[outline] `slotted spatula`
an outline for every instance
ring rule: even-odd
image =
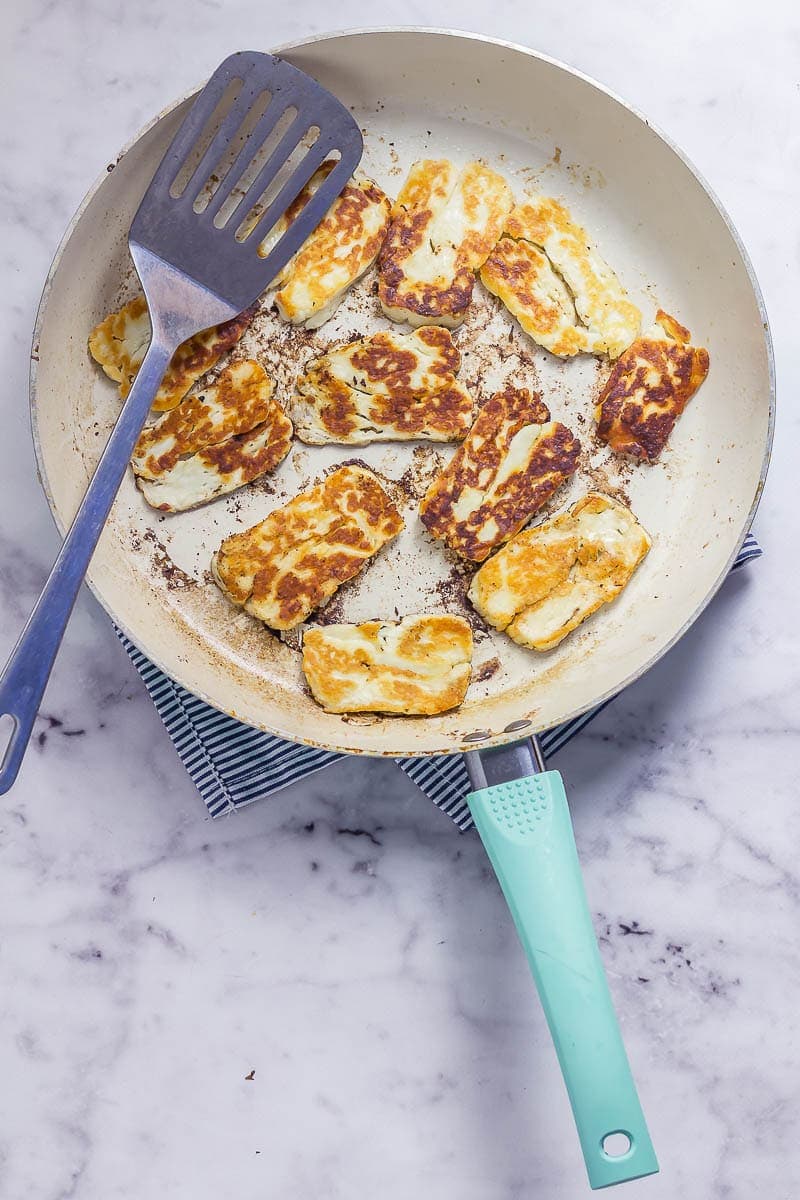
[[[6,793],[16,778],[60,643],[78,592],[151,405],[175,350],[188,337],[236,316],[254,302],[316,228],[361,159],[363,144],[359,126],[346,108],[314,80],[277,57],[257,52],[239,52],[224,60],[197,97],[156,172],[130,227],[129,249],[148,303],[153,338],[82,502],[42,592],[0,679],[0,717],[12,717],[13,727],[0,770],[0,793]],[[335,164],[286,229],[277,223],[323,162],[336,158]]]

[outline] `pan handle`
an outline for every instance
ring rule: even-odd
[[[504,893],[532,971],[554,1043],[572,1107],[591,1187],[600,1188],[656,1173],[659,1169],[626,1055],[599,952],[586,899],[563,782],[558,771],[546,771],[537,742],[527,739],[496,750],[472,751],[465,756],[474,790],[467,798],[473,819]]]

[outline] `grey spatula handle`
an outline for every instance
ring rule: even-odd
[[[154,339],[147,353],[46,583],[0,679],[0,716],[7,715],[13,719],[14,725],[0,771],[0,794],[8,791],[17,776],[50,673],[83,579],[129,462],[138,437],[175,347]]]

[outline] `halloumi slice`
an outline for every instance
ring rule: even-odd
[[[463,320],[473,294],[475,275],[499,237],[514,200],[510,188],[500,175],[478,162],[469,162],[460,170],[449,160],[421,160],[414,163],[392,210],[392,219],[379,261],[379,299],[385,315],[396,322],[408,322],[415,326],[435,324],[456,328]]]
[[[485,287],[499,297],[533,339],[556,355],[567,356],[587,352],[616,358],[638,335],[642,313],[629,299],[617,277],[565,206],[550,198],[538,195],[515,207],[505,224],[502,236],[480,273]]]
[[[327,214],[273,283],[279,287],[274,299],[280,314],[292,324],[316,329],[333,314],[347,291],[373,264],[382,246],[389,222],[391,201],[377,184],[370,179],[353,177],[333,203]],[[299,195],[282,220],[273,229],[259,248],[260,253],[267,254],[336,164],[324,163]]]
[[[215,383],[184,399],[181,404],[144,430],[137,443],[131,463],[139,486],[148,503],[164,512],[183,511],[230,492],[276,468],[291,449],[292,424],[272,395],[273,386],[262,366],[252,359],[233,363],[222,371]]]
[[[354,577],[371,557],[404,528],[403,519],[373,473],[359,466],[345,466],[333,472],[320,484],[299,495],[252,528],[225,539],[211,562],[215,580],[231,601],[276,630],[293,629],[330,598],[342,583]]]
[[[562,278],[553,268],[546,254],[532,243],[503,235],[481,269],[480,278],[486,289],[498,297],[527,334],[540,345],[556,356],[569,357],[582,352],[600,354],[605,351],[605,342],[597,333],[586,328],[578,319],[573,298]]]
[[[654,327],[633,343],[616,362],[600,395],[595,411],[598,436],[617,452],[651,463],[658,458],[678,418],[708,375],[710,363],[708,350],[690,345],[690,332],[663,310],[658,310]]]
[[[472,421],[473,404],[471,396],[455,377],[461,358],[448,329],[427,325],[406,336],[388,330],[334,349],[313,361],[296,383],[291,410],[298,437],[309,444],[341,443],[361,445],[376,441],[396,441],[422,438],[434,441],[451,441],[464,439]]]
[[[567,510],[536,527],[520,533],[479,569],[472,582],[467,596],[488,623],[507,634],[519,644],[542,652],[553,648],[599,608],[617,598],[650,548],[650,537],[628,508],[602,493],[589,493]]]
[[[151,326],[146,302],[143,296],[138,296],[100,322],[90,334],[88,345],[91,355],[109,377],[119,384],[119,396],[126,398],[151,341]],[[192,386],[237,343],[255,315],[256,306],[252,306],[231,320],[197,334],[180,345],[174,354],[152,406],[155,411],[167,411],[177,406]]]
[[[457,707],[463,700],[470,681],[473,643],[471,628],[465,618],[445,614],[427,615],[408,616],[397,623],[367,622],[359,625],[337,624],[307,629],[302,638],[302,668],[315,699],[328,713],[377,712],[407,715],[434,715]]]
[[[465,442],[430,487],[420,506],[420,518],[428,530],[462,556],[476,562],[483,561],[497,545],[513,536],[526,522],[576,470],[581,446],[577,438],[562,424],[551,420],[547,406],[527,389],[507,388],[490,399],[482,408]]]

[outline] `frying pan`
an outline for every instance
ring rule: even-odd
[[[523,48],[469,34],[409,29],[360,31],[318,38],[277,51],[352,106],[366,134],[363,169],[393,194],[412,160],[422,157],[483,158],[508,178],[518,196],[533,188],[565,199],[649,319],[659,306],[674,314],[711,353],[711,375],[680,421],[660,463],[633,469],[593,442],[590,413],[606,368],[588,356],[561,363],[536,348],[479,285],[467,322],[456,338],[463,355],[461,378],[483,399],[505,381],[532,386],[585,443],[582,469],[558,497],[559,508],[592,486],[626,499],[654,539],[650,555],[622,596],[547,656],[535,656],[500,635],[479,629],[470,697],[458,711],[431,718],[330,715],[318,708],[303,687],[296,647],[229,605],[208,576],[210,554],[227,534],[251,525],[342,461],[356,457],[378,472],[405,512],[407,529],[357,580],[343,588],[321,619],[360,620],[429,610],[467,611],[465,570],[427,537],[415,517],[416,504],[447,451],[421,445],[296,448],[274,477],[198,511],[164,517],[148,510],[131,479],[126,479],[90,567],[89,585],[120,628],[162,669],[191,691],[244,722],[288,738],[338,751],[393,756],[466,751],[473,784],[472,811],[509,902],[538,984],[566,1079],[592,1186],[602,1186],[657,1170],[604,980],[580,879],[560,776],[544,771],[531,735],[578,715],[636,679],[679,638],[715,594],[748,530],[763,486],[772,437],[774,376],[766,314],[746,253],[718,202],[679,151],[618,98],[575,71]],[[126,250],[127,231],[138,204],[192,97],[165,110],[119,155],[85,199],[60,246],[44,291],[32,351],[31,396],[34,436],[42,484],[60,529],[72,519],[119,407],[116,392],[89,361],[85,338],[94,324],[136,290]],[[369,276],[314,334],[285,327],[267,306],[235,352],[259,357],[275,379],[277,398],[287,400],[298,367],[330,344],[385,327]],[[606,1138],[618,1130],[627,1135],[627,1150],[615,1157]]]

